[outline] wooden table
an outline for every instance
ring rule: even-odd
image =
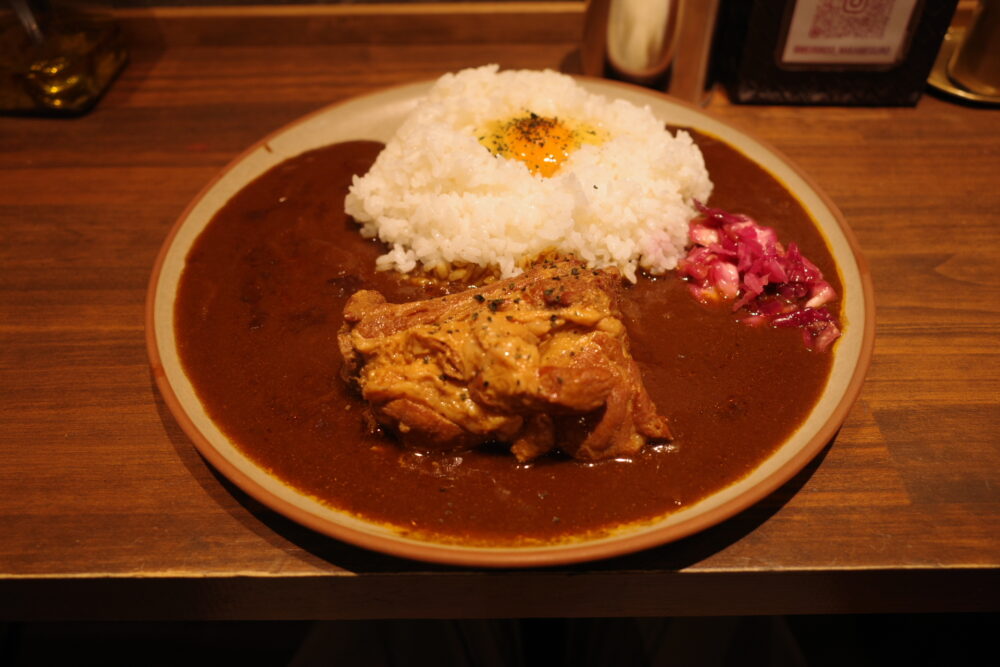
[[[605,562],[533,571],[476,571],[410,562],[361,550],[312,533],[258,505],[207,467],[166,409],[151,378],[144,345],[143,312],[151,266],[161,243],[184,206],[219,169],[257,138],[325,104],[387,85],[426,79],[464,66],[495,62],[507,67],[571,67],[582,22],[578,2],[524,8],[515,5],[373,10],[364,7],[235,15],[183,10],[122,14],[135,39],[132,62],[96,111],[76,120],[0,118],[0,619],[168,619],[713,615],[789,613],[998,610],[1000,600],[1000,111],[967,107],[926,94],[915,108],[809,108],[733,106],[717,92],[707,111],[772,143],[809,172],[843,210],[872,268],[878,309],[875,358],[862,393],[832,445],[801,474],[771,497],[716,528],[674,544]]]

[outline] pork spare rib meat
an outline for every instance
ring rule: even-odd
[[[520,276],[447,296],[409,303],[391,304],[377,291],[359,290],[347,302],[338,342],[345,361],[344,378],[356,385],[378,423],[397,434],[404,445],[423,450],[459,450],[495,441],[508,444],[519,462],[528,462],[556,448],[577,459],[592,461],[636,454],[648,440],[669,440],[668,420],[659,414],[642,383],[639,368],[631,356],[620,309],[622,279],[616,271],[589,269],[574,259],[540,261]]]

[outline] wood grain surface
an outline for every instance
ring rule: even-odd
[[[288,20],[312,36],[297,40],[279,15],[256,23],[212,15],[138,10],[123,18],[135,37],[131,63],[93,113],[78,119],[0,118],[0,618],[317,618],[667,615],[996,610],[1000,602],[1000,111],[962,105],[927,94],[915,108],[735,107],[717,91],[707,111],[773,144],[808,172],[842,210],[872,267],[877,303],[876,355],[860,398],[831,445],[796,478],[769,498],[725,523],[681,542],[605,562],[536,571],[475,571],[409,562],[357,549],[308,531],[260,506],[207,467],[166,409],[153,383],[145,352],[142,310],[153,260],[177,215],[222,166],[259,137],[323,105],[392,84],[410,82],[476,64],[574,69],[582,11],[577,2],[539,12],[515,5],[424,11],[291,16]]]

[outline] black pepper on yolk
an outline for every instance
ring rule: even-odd
[[[554,174],[571,153],[586,143],[599,144],[604,138],[596,129],[581,126],[574,126],[559,117],[544,117],[528,111],[525,115],[490,123],[479,137],[479,141],[496,156],[522,161],[533,174],[549,177]]]

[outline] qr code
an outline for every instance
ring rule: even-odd
[[[879,38],[883,37],[895,0],[819,0],[808,35],[814,38]]]

